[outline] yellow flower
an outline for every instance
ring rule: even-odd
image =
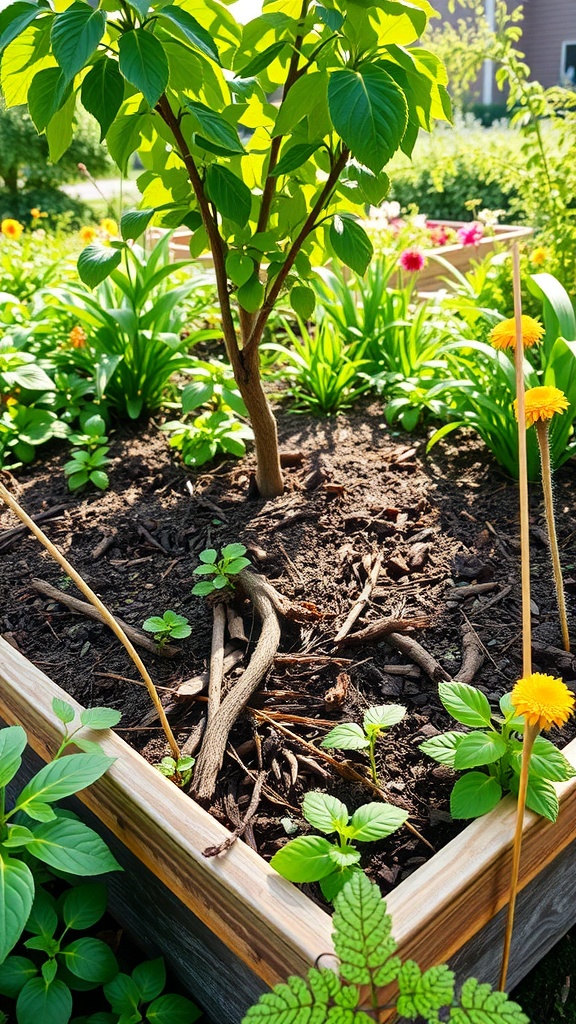
[[[492,329],[490,336],[490,340],[494,348],[504,350],[509,348],[516,349],[516,332],[515,319],[511,318],[501,322]],[[541,323],[530,316],[522,315],[521,319],[523,343],[525,348],[531,347],[541,340],[544,333],[544,329]]]
[[[84,329],[80,325],[76,325],[69,333],[69,341],[73,348],[84,348],[87,339],[87,335]]]
[[[117,223],[114,219],[110,218],[105,218],[100,221],[100,228],[107,234],[113,236],[118,236],[118,227]]]
[[[30,211],[31,216],[35,219],[40,219],[42,215],[42,214],[39,208],[32,208]]]
[[[13,219],[3,219],[0,225],[0,230],[3,235],[8,238],[17,241],[19,240],[24,229],[23,225],[19,222]]]
[[[561,414],[569,407],[569,403],[561,389],[551,386],[539,386],[527,390],[525,394],[525,411],[527,428],[539,421],[548,421],[557,413]],[[515,399],[513,403],[516,419],[518,419],[517,400]]]
[[[553,725],[562,726],[566,722],[573,712],[575,700],[574,696],[562,680],[551,676],[539,673],[534,673],[529,676],[518,680],[511,693],[511,701],[518,715],[523,715],[528,725],[536,726],[539,730],[550,729]]]
[[[546,261],[548,257],[548,250],[543,246],[537,246],[531,253],[529,257],[531,263],[536,266],[542,266]]]
[[[97,235],[97,231],[94,227],[90,226],[85,226],[81,228],[79,233],[81,241],[86,245],[90,244],[92,242],[96,239]]]

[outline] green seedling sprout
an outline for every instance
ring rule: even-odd
[[[146,619],[143,623],[143,630],[154,634],[154,638],[159,646],[164,646],[167,641],[184,639],[190,636],[191,630],[188,618],[180,615],[170,610],[166,610],[162,616],[153,616]]]
[[[190,781],[192,774],[192,769],[195,763],[195,758],[191,756],[183,756],[177,760],[170,756],[165,756],[160,763],[155,766],[161,774],[175,783],[180,788],[187,786]]]
[[[207,596],[213,592],[227,588],[234,589],[235,585],[234,577],[238,575],[243,569],[250,565],[250,561],[245,557],[246,547],[238,542],[222,547],[219,560],[217,549],[206,549],[199,554],[201,564],[193,570],[195,575],[211,576],[212,579],[203,580],[195,585],[192,590],[192,595]]]
[[[379,737],[390,727],[397,724],[404,718],[407,710],[404,706],[393,704],[370,707],[365,713],[362,726],[351,722],[339,724],[327,734],[321,744],[322,747],[344,750],[366,750],[369,758],[372,778],[375,784],[379,786],[379,780],[375,757],[376,744]]]

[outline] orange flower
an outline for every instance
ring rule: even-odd
[[[114,219],[110,218],[105,218],[100,221],[100,228],[107,234],[111,236],[118,236],[118,224]]]
[[[31,216],[35,219],[40,219],[42,215],[42,214],[39,208],[32,208],[30,211]]]
[[[490,340],[494,348],[501,350],[516,348],[516,330],[515,319],[511,318],[498,323],[492,330],[490,334]],[[522,315],[521,319],[523,344],[525,348],[530,348],[541,340],[544,334],[544,329],[541,323],[530,316]]]
[[[523,715],[528,725],[535,726],[539,729],[550,729],[553,725],[562,726],[573,713],[575,698],[562,679],[539,673],[534,673],[529,676],[518,680],[511,693],[511,701],[518,715]]]
[[[539,421],[547,422],[557,413],[561,414],[569,407],[569,403],[561,389],[551,386],[539,386],[527,390],[525,394],[525,411],[527,428]],[[516,418],[518,420],[517,401],[515,398],[513,405]]]
[[[19,240],[24,229],[23,225],[16,220],[8,218],[3,220],[0,225],[0,232],[6,237],[15,241]]]
[[[80,233],[79,231],[81,241],[86,245],[92,243],[97,237],[97,231],[94,227],[90,226],[85,226],[80,229]]]
[[[73,348],[84,348],[87,339],[87,335],[83,328],[79,325],[76,325],[69,333],[69,341]]]

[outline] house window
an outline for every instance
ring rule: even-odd
[[[562,44],[562,56],[560,72],[560,83],[563,85],[572,86],[576,86],[576,41],[564,41]]]

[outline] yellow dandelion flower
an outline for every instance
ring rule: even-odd
[[[25,227],[21,223],[13,219],[8,218],[3,220],[0,225],[0,231],[5,237],[15,241],[19,240]]]
[[[548,422],[556,413],[562,414],[569,407],[569,403],[561,389],[551,386],[539,386],[527,390],[525,394],[525,404],[526,426],[528,428],[538,421]],[[515,398],[513,405],[516,418],[518,420],[517,401]]]
[[[531,263],[535,266],[541,266],[545,263],[548,258],[548,250],[543,246],[537,246],[530,254],[529,259]]]
[[[516,330],[515,319],[511,318],[501,322],[492,329],[490,336],[490,340],[494,348],[501,350],[516,348]],[[525,348],[530,348],[541,340],[544,334],[544,329],[541,323],[528,315],[521,315],[523,344]]]
[[[81,241],[86,245],[92,243],[97,237],[97,231],[94,227],[90,226],[85,226],[81,228],[79,233]]]
[[[111,236],[118,236],[118,224],[114,219],[110,218],[105,218],[100,221],[100,228],[107,234]]]
[[[529,676],[518,680],[511,693],[511,701],[518,715],[523,715],[528,725],[535,726],[539,729],[549,729],[554,725],[561,727],[573,713],[575,698],[562,679],[540,673],[534,673]]]

